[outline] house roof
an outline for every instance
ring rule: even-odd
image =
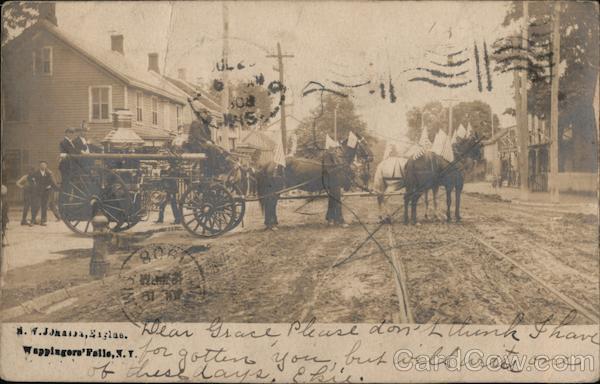
[[[223,108],[217,102],[207,95],[207,93],[202,88],[195,84],[193,84],[184,80],[172,78],[167,76],[165,76],[166,79],[190,97],[194,97],[198,94],[200,94],[199,102],[206,108],[213,117],[222,120]]]
[[[145,68],[134,62],[125,55],[114,51],[85,43],[75,36],[71,35],[44,19],[41,19],[30,27],[19,36],[6,44],[5,49],[9,49],[14,45],[41,30],[45,30],[97,65],[101,67],[130,86],[142,89],[164,97],[181,104],[185,104],[187,95],[177,87],[172,84],[163,76],[153,71],[149,71]]]
[[[143,145],[144,141],[135,131],[129,128],[119,128],[110,131],[102,140],[101,143],[122,144],[130,144]]]
[[[238,145],[240,147],[247,147],[261,150],[266,151],[272,150],[276,147],[276,143],[270,136],[267,132],[254,130],[248,133],[241,141]]]
[[[175,135],[175,134],[165,130],[158,128],[151,127],[147,126],[138,126],[134,125],[132,128],[134,132],[146,140],[171,140]]]

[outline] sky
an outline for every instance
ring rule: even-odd
[[[514,107],[511,73],[492,76],[493,90],[488,92],[484,78],[483,92],[478,91],[474,50],[476,44],[481,54],[484,40],[489,46],[497,39],[514,33],[514,25],[507,29],[501,26],[509,3],[497,1],[481,2],[276,2],[227,2],[229,26],[229,64],[234,66],[241,62],[247,67],[231,72],[230,79],[250,80],[261,71],[268,83],[279,76],[273,69],[276,60],[265,56],[275,52],[279,41],[283,52],[293,54],[294,58],[284,59],[284,73],[288,99],[293,105],[289,111],[301,120],[319,103],[318,92],[302,97],[302,90],[309,81],[316,81],[337,90],[332,81],[352,85],[372,81],[369,85],[355,88],[352,96],[360,114],[370,130],[380,137],[401,138],[407,130],[405,114],[412,107],[434,100],[444,100],[445,104],[476,100],[488,101],[501,120],[501,127],[514,124],[513,118],[501,113],[507,108]],[[159,52],[161,71],[175,77],[179,68],[185,68],[189,79],[201,78],[207,82],[222,76],[214,67],[223,55],[223,3],[216,2],[57,2],[57,15],[59,27],[87,42],[110,48],[110,34],[124,34],[125,55],[145,66],[149,52]],[[460,68],[469,72],[463,77],[472,82],[461,88],[452,89],[436,87],[428,83],[408,80],[424,73],[414,67],[432,68],[431,60],[445,63],[445,54],[466,49],[458,58],[470,59]],[[391,104],[389,97],[389,82],[391,78],[397,100]],[[386,84],[386,100],[380,97],[379,82]]]

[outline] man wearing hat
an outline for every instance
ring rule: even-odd
[[[75,147],[79,152],[80,153],[90,153],[90,147],[87,140],[86,136],[87,130],[84,128],[77,128],[75,131],[76,137],[73,141],[73,143]]]
[[[187,149],[191,152],[205,152],[207,157],[206,160],[205,173],[206,177],[211,177],[217,173],[219,155],[223,154],[225,158],[225,151],[213,143],[211,139],[211,133],[210,126],[212,119],[209,112],[200,104],[199,100],[200,94],[192,99],[188,99],[192,109],[197,118],[191,123],[188,138]]]
[[[53,173],[47,168],[47,162],[43,160],[39,162],[39,169],[33,174],[37,182],[36,198],[39,199],[38,204],[33,206],[35,210],[32,216],[32,223],[36,223],[37,209],[38,207],[41,211],[41,221],[40,225],[45,226],[47,221],[47,217],[48,201],[53,189],[56,188],[56,184]]]

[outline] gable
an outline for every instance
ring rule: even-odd
[[[185,104],[187,95],[161,75],[150,71],[135,63],[129,58],[117,52],[87,44],[76,37],[68,34],[43,19],[26,30],[19,36],[6,44],[4,50],[10,53],[4,56],[14,55],[31,41],[42,35],[50,35],[81,56],[91,63],[129,86],[140,88],[147,92],[166,98],[179,104]]]

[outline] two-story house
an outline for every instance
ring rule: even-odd
[[[8,182],[14,180],[41,160],[48,161],[50,168],[57,170],[59,155],[59,144],[66,128],[85,126],[89,129],[88,137],[98,144],[112,128],[112,112],[121,109],[129,109],[133,117],[133,130],[149,145],[161,145],[171,140],[191,117],[184,116],[187,95],[168,81],[159,73],[158,54],[149,53],[147,68],[140,67],[126,56],[123,35],[114,35],[107,39],[106,49],[81,42],[75,37],[64,32],[55,24],[47,19],[41,19],[3,47],[2,61],[2,151],[5,161]]]

